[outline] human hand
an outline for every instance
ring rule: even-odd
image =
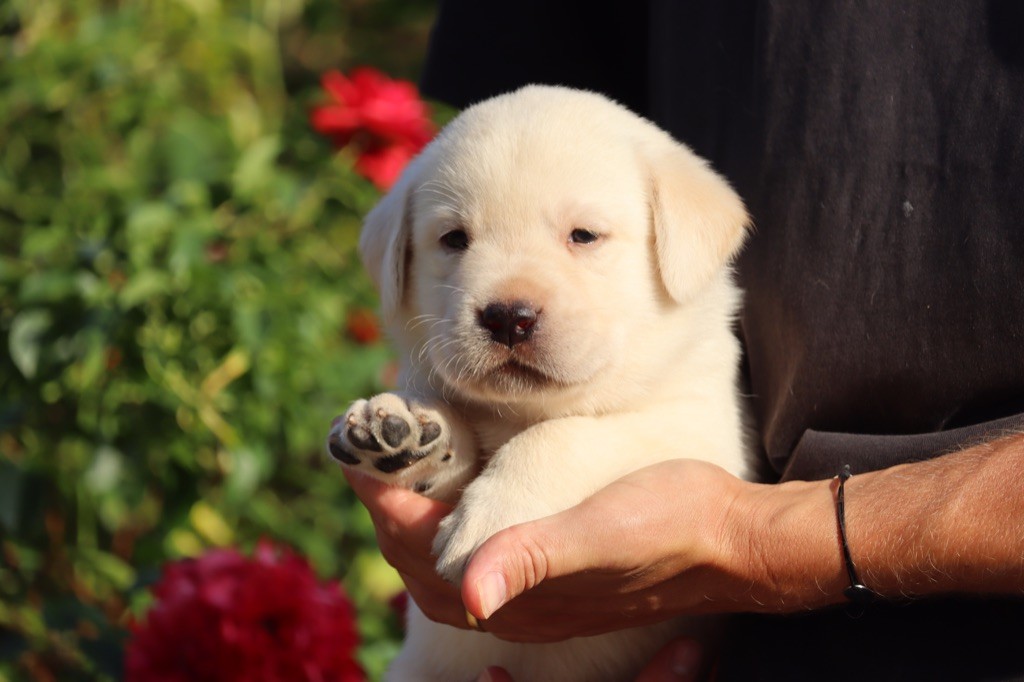
[[[835,544],[832,499],[826,483],[768,486],[747,483],[708,463],[692,460],[672,460],[637,471],[615,482],[578,505],[560,513],[501,531],[482,545],[471,558],[460,591],[436,575],[430,546],[440,520],[451,510],[450,506],[352,474],[349,481],[374,518],[382,554],[401,574],[413,599],[430,619],[466,629],[465,609],[472,613],[488,631],[506,640],[545,642],[595,634],[657,622],[679,614],[747,610],[782,611],[834,603],[841,597],[843,574]],[[781,526],[799,531],[781,536],[773,529]]]
[[[716,466],[697,460],[673,460],[642,469],[610,484],[580,504],[554,515],[501,531],[484,543],[471,557],[462,583],[461,596],[467,610],[483,623],[486,630],[506,640],[544,642],[591,635],[663,621],[675,615],[738,610],[751,586],[748,580],[735,576],[747,574],[746,532],[739,532],[735,513],[756,486],[742,481]]]
[[[666,477],[658,471],[637,472],[599,492],[596,497],[558,515],[503,531],[482,546],[469,565],[462,591],[436,575],[432,544],[439,523],[453,507],[344,469],[350,484],[368,509],[376,529],[379,548],[388,562],[399,572],[413,600],[429,619],[467,630],[466,610],[484,621],[479,590],[466,592],[465,586],[478,583],[482,568],[508,551],[526,550],[522,557],[544,560],[543,570],[524,564],[509,565],[520,579],[506,598],[527,591],[485,625],[488,631],[502,638],[521,641],[551,641],[623,628],[671,616],[660,611],[654,619],[624,621],[623,612],[636,614],[636,608],[599,608],[604,601],[601,589],[618,594],[644,585],[645,555],[630,547],[638,528],[652,540],[662,536],[681,537],[687,532],[673,519],[676,497],[686,497],[685,488],[672,489],[678,477]],[[717,467],[681,460],[674,468],[689,469],[691,465],[724,481],[736,480]],[[677,550],[669,544],[660,551],[666,555]],[[653,491],[650,484],[663,483],[663,490]],[[492,604],[485,609],[488,615],[498,607]],[[697,489],[709,488],[694,480]],[[697,522],[705,530],[711,524]],[[697,509],[713,505],[697,504]]]

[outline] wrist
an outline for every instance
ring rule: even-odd
[[[748,483],[733,506],[728,526],[733,532],[731,543],[735,574],[748,585],[744,610],[778,613],[793,612],[827,606],[845,601],[846,576],[836,523],[835,500],[830,480],[810,482],[792,482],[770,485]]]

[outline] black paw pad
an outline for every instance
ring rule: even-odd
[[[393,415],[389,415],[382,420],[381,427],[381,434],[385,442],[392,447],[397,447],[408,437],[411,432],[411,428],[407,422],[400,417]]]
[[[416,453],[406,450],[404,450],[393,455],[378,458],[373,464],[375,468],[384,473],[393,473],[407,467],[425,457],[427,454]]]
[[[328,444],[328,449],[332,457],[344,463],[351,465],[356,465],[360,463],[360,460],[351,453],[345,450],[339,443],[336,438],[332,437]]]
[[[422,446],[426,445],[437,439],[441,434],[442,430],[440,424],[430,421],[421,424],[422,429],[419,444]]]
[[[363,450],[378,452],[383,451],[382,447],[375,437],[366,429],[357,425],[351,425],[347,432],[348,440],[357,447]]]

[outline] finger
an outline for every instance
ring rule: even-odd
[[[422,496],[412,491],[388,485],[370,477],[345,469],[344,473],[354,491],[367,508],[376,528],[381,551],[390,564],[398,570],[412,598],[423,613],[432,620],[465,629],[469,627],[458,589],[436,575],[431,548],[440,521],[451,512],[452,506]]]
[[[431,553],[431,548],[429,544],[418,544],[405,538],[401,535],[391,535],[378,529],[377,536],[377,542],[380,552],[391,566],[400,572],[411,574],[422,580],[438,587],[449,584],[435,572],[436,559]]]
[[[635,682],[689,682],[697,680],[701,668],[702,650],[697,642],[688,638],[681,638],[672,641],[660,650],[648,665],[640,672]]]
[[[435,559],[432,555],[432,543],[440,520],[450,512],[451,506],[421,496],[411,491],[387,485],[357,472],[346,471],[345,474],[356,493],[370,512],[377,533],[378,545],[387,562],[401,573],[414,577],[430,593],[445,593],[450,598],[457,599],[457,591],[435,573]]]
[[[489,667],[480,674],[477,679],[477,682],[513,682],[511,675],[503,669],[498,667]]]
[[[400,536],[405,543],[411,543],[418,547],[430,547],[437,530],[437,524],[453,509],[450,505],[424,497],[410,490],[388,485],[363,474],[345,469],[344,474],[353,490],[370,512],[376,528],[393,536]]]
[[[425,616],[432,621],[463,629],[469,629],[464,609],[457,588],[443,581],[439,584],[432,580],[423,581],[409,574],[399,573],[407,588],[411,599]]]

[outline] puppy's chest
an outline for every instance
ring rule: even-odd
[[[510,440],[534,424],[513,418],[489,417],[476,417],[469,420],[470,428],[474,431],[480,451],[481,457],[486,461],[496,452]]]

